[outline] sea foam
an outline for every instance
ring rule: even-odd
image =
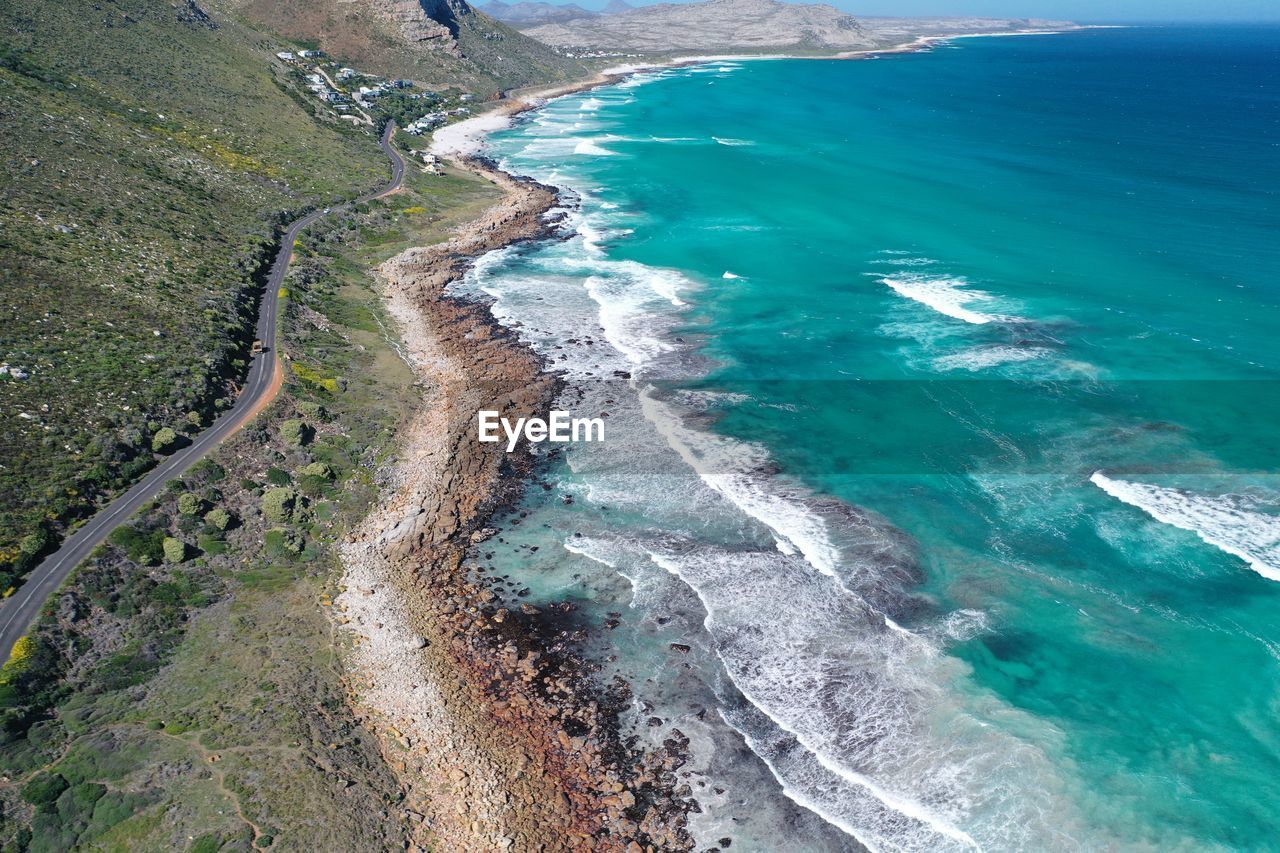
[[[969,307],[974,303],[990,303],[993,298],[989,293],[969,288],[964,278],[951,278],[929,275],[898,275],[880,279],[880,281],[902,296],[922,304],[944,315],[973,324],[984,324],[1008,318],[975,310]]]
[[[1090,477],[1091,482],[1113,497],[1138,508],[1158,521],[1193,533],[1206,543],[1245,561],[1253,571],[1271,580],[1280,581],[1280,517],[1258,512],[1245,501],[1233,496],[1208,497],[1181,490],[1114,479],[1098,471]]]

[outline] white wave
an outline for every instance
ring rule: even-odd
[[[583,139],[578,142],[574,149],[574,153],[579,155],[602,156],[614,156],[616,153],[597,144],[595,140],[591,139]]]
[[[596,97],[591,97],[580,104],[579,109],[585,111],[596,111],[603,105],[603,101]]]
[[[994,346],[990,347],[975,347],[934,359],[933,368],[944,371],[959,370],[977,371],[1005,364],[1029,361],[1045,357],[1051,354],[1050,350],[1037,347]]]
[[[730,138],[725,138],[713,136],[713,140],[719,144],[732,147],[749,146],[756,144],[753,141]]]
[[[759,448],[713,434],[688,428],[683,423],[679,414],[656,398],[653,387],[646,387],[640,394],[642,412],[676,452],[698,475],[701,480],[749,516],[766,525],[778,536],[800,552],[813,567],[825,575],[837,578],[838,551],[831,541],[824,520],[801,502],[772,490],[773,483],[752,473],[765,463],[766,457]]]
[[[790,797],[875,850],[1051,849],[1076,829],[1068,798],[1060,796],[1057,777],[1042,752],[1004,733],[1007,725],[1028,721],[990,696],[976,696],[962,702],[947,690],[964,667],[920,636],[893,628],[880,614],[834,580],[814,573],[805,561],[775,553],[688,547],[677,550],[643,549],[652,562],[687,583],[703,604],[706,628],[729,677],[751,706],[723,711],[777,775]]]
[[[973,303],[990,303],[994,298],[984,291],[967,288],[967,282],[962,278],[949,278],[925,275],[904,275],[884,278],[879,280],[902,296],[920,303],[944,315],[973,324],[986,324],[994,321],[1015,319],[973,310],[967,306]]]
[[[935,265],[938,262],[933,259],[925,257],[913,257],[891,256],[882,258],[873,259],[871,263],[883,265],[911,267]]]
[[[729,271],[725,271],[722,276],[723,279],[730,280],[740,279],[740,276]]]
[[[1280,581],[1280,517],[1257,512],[1243,501],[1228,495],[1213,497],[1198,495],[1182,490],[1113,479],[1098,471],[1090,477],[1091,482],[1113,497],[1142,510],[1157,521],[1194,533],[1204,542],[1245,561],[1253,571],[1271,580]]]
[[[673,350],[672,346],[646,330],[644,302],[629,286],[630,282],[599,275],[587,276],[583,286],[599,307],[599,319],[607,341],[631,363],[640,366],[648,364],[662,354]]]

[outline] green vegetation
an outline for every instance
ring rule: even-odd
[[[177,503],[178,511],[183,515],[193,515],[200,514],[203,510],[205,506],[204,500],[197,494],[190,492],[185,492],[179,495]]]
[[[178,436],[172,428],[167,427],[163,427],[156,432],[151,441],[151,450],[160,454],[167,454],[176,449],[178,442]]]
[[[165,535],[164,529],[160,528],[144,531],[129,525],[123,525],[114,529],[109,537],[110,542],[123,550],[129,560],[140,565],[153,565],[160,562],[164,555],[163,546]]]
[[[186,560],[187,552],[187,545],[179,539],[171,537],[166,537],[163,541],[163,552],[166,563],[180,563]]]
[[[107,496],[127,486],[230,402],[245,365],[263,270],[280,224],[295,212],[365,191],[386,178],[386,164],[370,133],[318,118],[313,103],[291,88],[271,58],[276,43],[232,20],[210,20],[193,4],[151,0],[53,0],[39,4],[0,3],[0,113],[7,155],[0,164],[0,294],[7,309],[0,358],[10,368],[0,379],[0,443],[6,450],[0,473],[0,591],[18,581],[72,520],[86,516]],[[53,535],[32,553],[26,536]]]
[[[350,715],[330,623],[319,603],[334,595],[338,568],[332,548],[377,496],[372,473],[395,449],[397,427],[416,399],[413,374],[399,358],[367,267],[408,245],[434,242],[496,195],[495,189],[470,177],[412,175],[408,191],[306,235],[299,263],[291,270],[282,349],[326,375],[345,379],[338,394],[294,377],[277,403],[218,450],[216,459],[194,466],[81,566],[46,609],[38,625],[0,679],[0,777],[0,848],[40,850],[172,850],[199,844],[220,849],[404,849],[398,830],[399,787],[368,734]],[[272,482],[272,470],[290,479],[322,478],[328,495],[307,509],[305,522],[269,522],[262,514],[261,482]],[[298,448],[282,440],[281,424],[293,418],[314,425],[313,441]],[[164,539],[194,540],[201,546],[181,564],[164,562]],[[197,495],[211,506],[202,518],[180,512],[183,495]],[[229,517],[225,530],[214,520],[221,511]],[[405,215],[407,207],[424,207],[426,214]]]
[[[206,523],[220,532],[225,532],[232,523],[233,518],[228,511],[220,507],[216,507],[207,513],[204,518]]]
[[[280,429],[282,438],[290,447],[301,447],[309,442],[314,432],[305,422],[299,419],[289,419],[282,423]]]
[[[298,507],[298,496],[292,489],[285,487],[279,487],[268,490],[264,493],[262,501],[262,513],[270,521],[279,523],[293,521]]]

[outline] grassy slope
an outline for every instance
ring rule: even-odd
[[[367,136],[319,122],[273,78],[269,44],[256,33],[226,22],[219,28],[178,20],[186,11],[164,0],[51,0],[36,4],[0,3],[0,120],[5,141],[0,167],[0,359],[31,374],[27,380],[0,380],[0,591],[24,567],[17,543],[43,523],[47,528],[89,511],[100,494],[123,485],[152,462],[149,433],[162,424],[182,429],[192,411],[207,422],[243,365],[237,361],[252,333],[254,273],[268,253],[274,225],[290,211],[373,186],[386,175],[385,161]]]
[[[295,366],[281,399],[248,431],[217,452],[222,477],[209,466],[193,471],[132,523],[136,528],[158,528],[199,548],[199,555],[177,566],[139,566],[119,546],[107,546],[78,570],[39,623],[37,648],[27,668],[8,666],[0,683],[0,774],[13,781],[0,784],[0,845],[29,840],[29,849],[230,850],[399,849],[405,819],[394,778],[345,704],[345,684],[322,605],[332,596],[338,567],[331,548],[376,496],[371,472],[395,447],[396,428],[413,403],[414,377],[399,357],[368,268],[408,246],[443,240],[452,224],[472,218],[497,195],[494,187],[463,174],[432,178],[413,170],[406,191],[305,235],[290,274],[282,345]],[[282,526],[258,515],[264,484],[285,479],[308,496],[303,512]],[[193,490],[243,519],[222,535],[177,510],[177,494]],[[29,783],[58,776],[72,787],[41,808],[22,795]],[[281,421],[301,415],[316,428],[315,439],[302,449],[281,440]],[[299,469],[318,460],[332,466],[332,482],[308,482]],[[303,551],[296,556],[278,547],[285,529],[302,538]]]
[[[502,90],[538,83],[573,79],[586,74],[580,63],[561,57],[551,48],[487,16],[472,11],[445,22],[455,33],[464,58],[458,59],[438,48],[409,43],[365,2],[345,2],[341,0],[221,0],[247,20],[294,39],[321,48],[334,57],[357,68],[391,77],[412,79],[428,87],[458,86],[486,97]]]

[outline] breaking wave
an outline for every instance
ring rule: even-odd
[[[1114,479],[1098,471],[1090,477],[1091,482],[1113,497],[1141,510],[1157,521],[1193,533],[1204,542],[1245,561],[1253,571],[1273,581],[1280,581],[1280,517],[1258,512],[1252,502],[1235,496],[1208,497],[1181,490]]]

